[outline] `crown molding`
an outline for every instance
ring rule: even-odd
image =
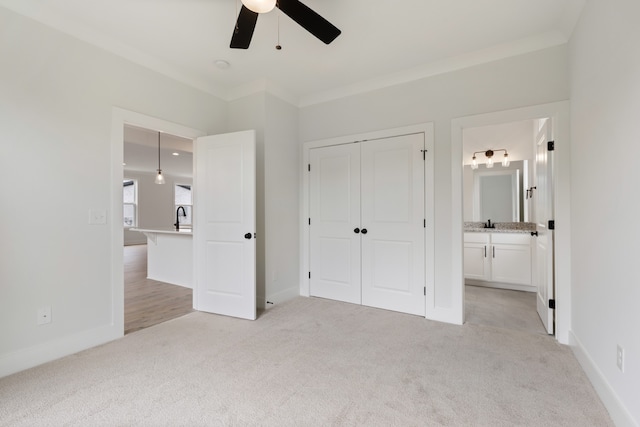
[[[418,80],[433,76],[463,69],[478,65],[532,52],[565,44],[568,42],[568,38],[560,31],[552,31],[540,35],[498,45],[485,49],[432,62],[395,73],[389,74],[357,83],[307,95],[300,98],[299,107],[305,107],[335,100]]]

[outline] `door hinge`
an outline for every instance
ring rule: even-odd
[[[555,147],[555,141],[548,141],[547,146],[548,151],[554,151]]]
[[[426,287],[423,288],[424,292],[424,296],[426,296]]]
[[[549,220],[548,223],[548,229],[550,230],[554,230],[555,228],[555,221],[553,220]]]
[[[550,299],[549,302],[549,309],[555,309],[556,307],[555,301],[554,299]]]
[[[309,272],[308,274],[309,280],[311,277],[311,272]]]
[[[308,164],[308,169],[309,173],[311,170],[311,166],[312,165]]]
[[[426,154],[427,150],[423,150],[425,149],[419,151],[421,151],[423,155],[423,160],[426,160]]]
[[[311,225],[311,220],[309,217],[308,222],[308,224]]]
[[[426,228],[426,219],[424,219],[423,222],[423,227]]]

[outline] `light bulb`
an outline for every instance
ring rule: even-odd
[[[472,157],[471,168],[474,169],[474,170],[478,168],[478,164],[475,155]]]
[[[502,166],[504,167],[508,167],[510,163],[510,161],[508,153],[505,153],[502,162]]]
[[[253,12],[258,13],[265,13],[269,12],[274,8],[276,4],[276,0],[242,0],[243,5]]]
[[[158,169],[158,173],[155,179],[155,184],[165,184],[165,180],[163,175],[162,174],[162,170],[160,169]]]
[[[487,160],[486,164],[486,168],[493,168],[493,164],[494,165],[492,157],[489,157]]]

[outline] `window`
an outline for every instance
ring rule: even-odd
[[[181,210],[178,216],[178,220],[180,225],[192,225],[192,189],[190,184],[176,184],[174,189],[175,201],[175,206],[176,212],[181,205],[184,209],[185,216]]]
[[[125,179],[123,182],[123,223],[124,227],[133,227],[137,226],[137,180]]]

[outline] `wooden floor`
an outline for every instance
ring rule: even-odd
[[[193,311],[192,289],[147,279],[147,245],[142,245],[124,246],[124,283],[125,289],[124,296],[125,324],[124,333],[127,334],[186,314]]]

